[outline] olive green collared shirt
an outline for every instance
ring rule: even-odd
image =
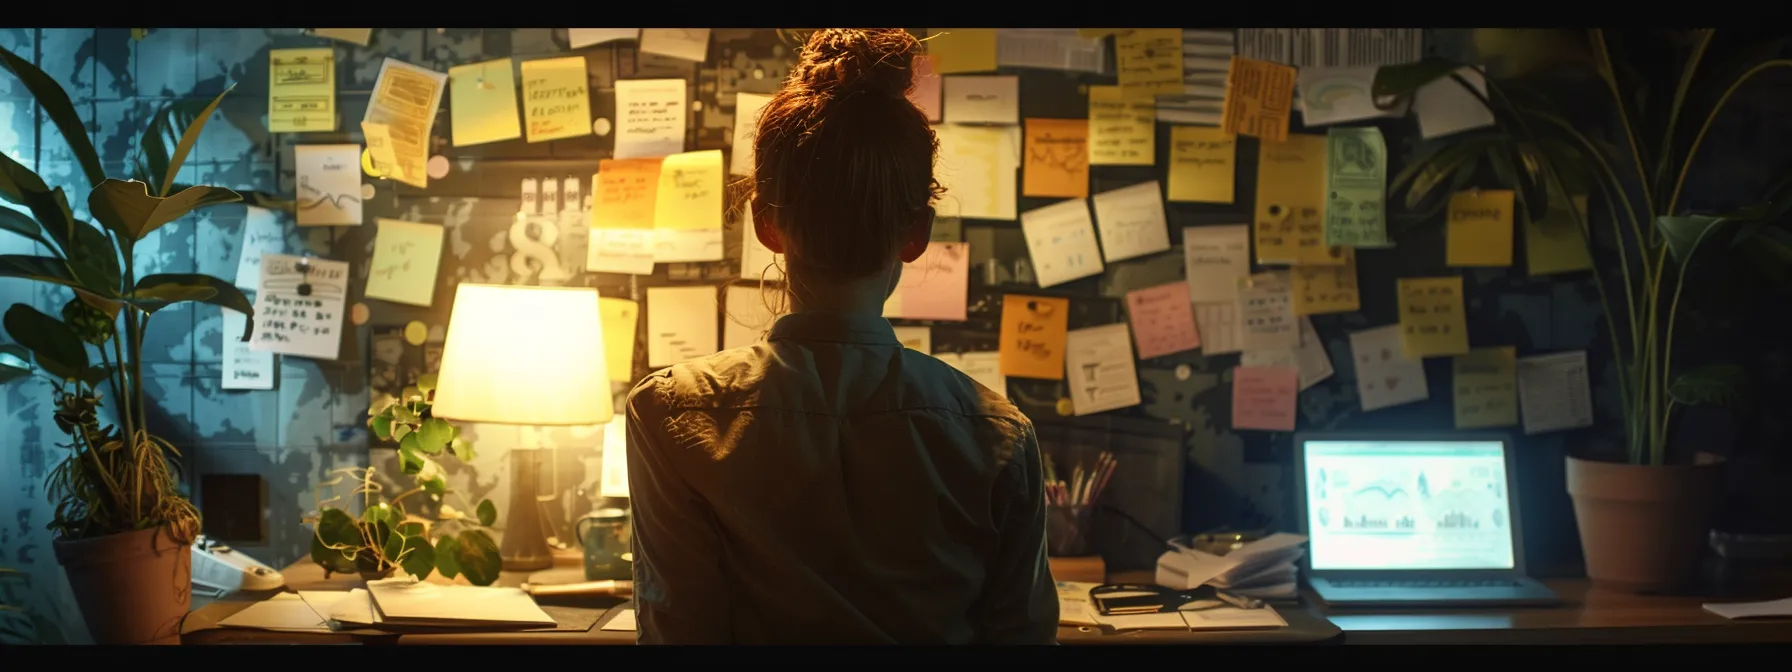
[[[631,392],[627,406],[628,463],[633,519],[635,598],[640,643],[678,644],[1054,644],[1059,610],[1044,548],[1045,514],[1040,457],[1033,426],[1010,402],[934,357],[901,347],[889,322],[877,316],[806,312],[781,317],[764,342],[681,363],[648,376]]]

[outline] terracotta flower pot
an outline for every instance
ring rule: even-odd
[[[1669,588],[1692,578],[1704,556],[1711,519],[1724,487],[1724,465],[1720,458],[1702,459],[1698,464],[1682,466],[1648,466],[1566,458],[1566,486],[1574,504],[1588,576],[1599,587],[1637,592]]]
[[[65,572],[85,622],[95,642],[103,645],[180,644],[180,626],[191,605],[191,546],[178,542],[166,528],[155,528],[82,540],[56,540],[53,544],[54,554]]]

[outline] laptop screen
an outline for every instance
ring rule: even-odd
[[[1504,447],[1501,441],[1382,441],[1314,439],[1304,442],[1306,495],[1312,570],[1489,570],[1515,568]]]

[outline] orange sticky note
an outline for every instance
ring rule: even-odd
[[[1454,193],[1448,206],[1447,218],[1447,265],[1462,267],[1509,267],[1512,263],[1514,244],[1513,222],[1514,192],[1510,190],[1472,190]]]
[[[1137,357],[1145,359],[1196,349],[1201,344],[1194,316],[1187,282],[1178,281],[1127,293],[1128,314],[1137,347]]]
[[[662,158],[642,159],[600,159],[589,224],[591,228],[653,229],[658,184]]]
[[[1221,125],[1228,134],[1258,137],[1267,142],[1281,142],[1287,139],[1296,71],[1294,67],[1234,55],[1231,59]]]
[[[1344,248],[1346,263],[1329,266],[1306,265],[1292,267],[1294,313],[1298,315],[1356,312],[1361,308],[1357,280],[1357,269],[1352,248]]]
[[[1462,293],[1462,279],[1458,277],[1438,277],[1434,278],[1403,278],[1398,281],[1398,300],[1402,341],[1406,356],[1414,360],[1435,356],[1451,356],[1465,354],[1470,351]]]
[[[1062,380],[1064,376],[1069,306],[1069,299],[1011,294],[1003,296],[999,367],[1003,376],[1055,380]]]
[[[1320,135],[1299,134],[1290,136],[1282,143],[1259,143],[1255,229],[1258,263],[1268,265],[1332,265],[1344,263],[1343,248],[1325,245],[1324,232],[1327,168],[1327,138]]]
[[[1085,198],[1089,195],[1088,121],[1083,119],[1038,119],[1030,118],[1025,120],[1025,159],[1023,169],[1023,195],[1031,197],[1066,198]]]
[[[1296,400],[1299,388],[1299,373],[1296,367],[1257,367],[1242,366],[1234,368],[1232,428],[1277,431],[1293,431],[1296,427]]]

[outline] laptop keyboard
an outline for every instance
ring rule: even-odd
[[[1330,580],[1329,584],[1343,588],[1504,588],[1521,586],[1517,581],[1494,579],[1486,580]]]

